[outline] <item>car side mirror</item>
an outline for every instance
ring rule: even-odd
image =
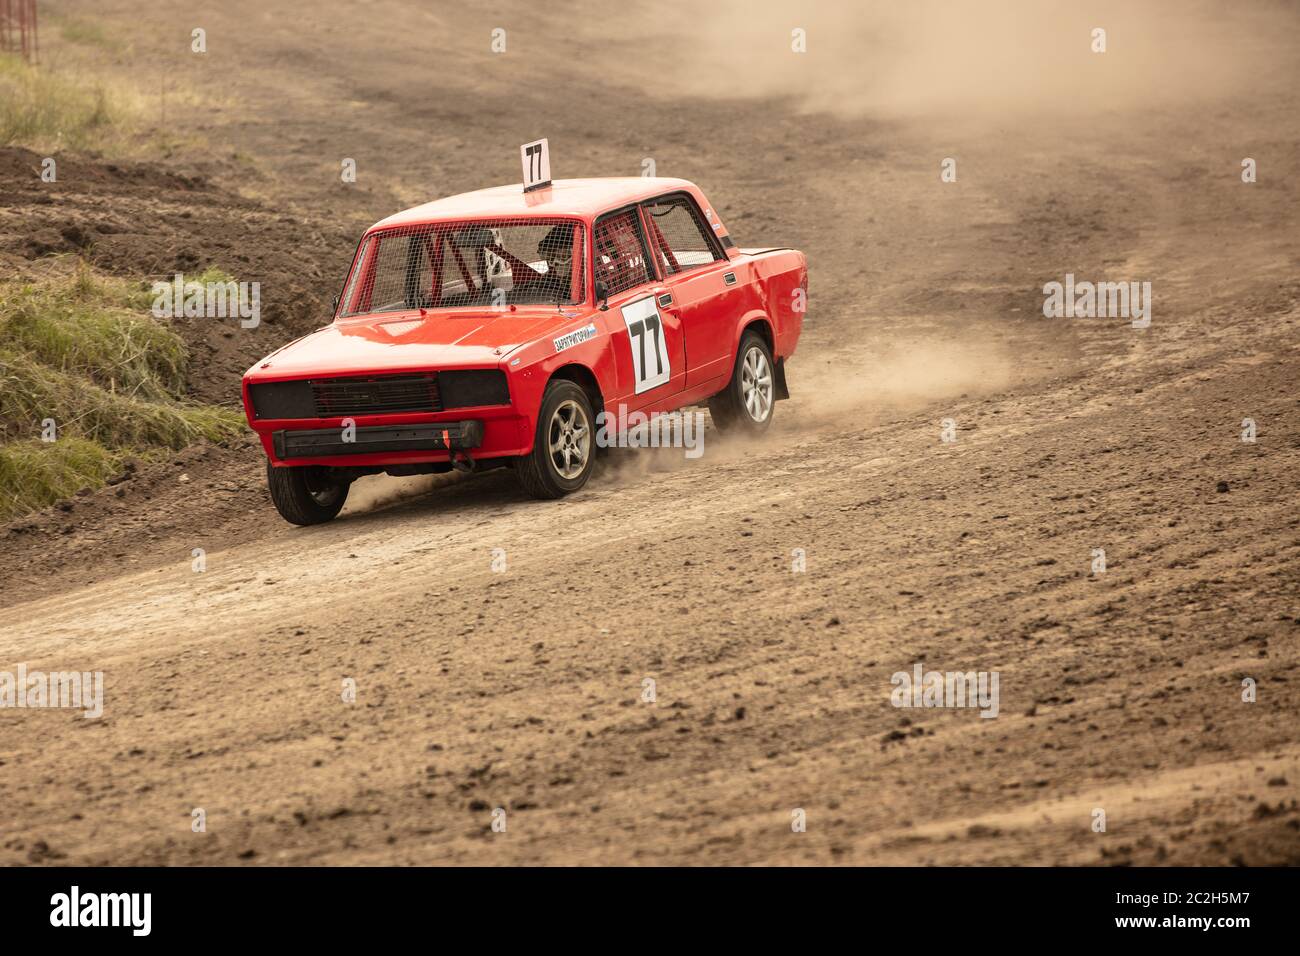
[[[339,307],[340,301],[340,295],[335,294],[332,299],[332,308],[333,314],[337,315]]]
[[[597,279],[594,286],[597,305],[602,312],[608,310],[608,306],[607,301],[610,294],[607,283],[602,279]]]

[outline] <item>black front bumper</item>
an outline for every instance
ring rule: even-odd
[[[345,430],[340,428],[273,431],[273,441],[276,457],[281,460],[290,459],[340,456],[391,452],[471,450],[482,445],[485,424],[479,419],[411,426],[377,426],[357,427],[351,441],[344,441]]]

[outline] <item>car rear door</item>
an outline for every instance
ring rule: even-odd
[[[677,315],[661,310],[658,297],[654,293],[655,276],[637,207],[633,205],[601,215],[596,221],[593,230],[593,280],[603,282],[608,290],[608,315],[617,316],[610,324],[619,388],[618,401],[626,404],[629,411],[655,404],[681,391],[685,386],[687,369],[682,324]]]
[[[692,196],[684,192],[675,192],[642,203],[647,232],[670,302],[660,298],[662,311],[679,317],[684,336],[687,371],[685,387],[691,388],[727,374],[732,359],[734,324],[740,305],[736,272]]]

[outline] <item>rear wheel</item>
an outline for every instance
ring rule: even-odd
[[[726,388],[709,399],[709,409],[714,423],[721,431],[733,431],[754,435],[761,434],[770,426],[775,403],[776,389],[775,365],[766,342],[756,332],[746,331],[742,337],[731,379]]]
[[[548,383],[540,406],[533,449],[530,454],[516,459],[516,472],[525,491],[535,498],[555,499],[578,490],[589,480],[595,458],[595,440],[594,417],[588,395],[579,385],[567,380],[556,380]]]
[[[267,480],[272,499],[281,516],[295,525],[312,525],[332,520],[341,510],[347,498],[350,482],[340,478],[332,469],[318,466],[294,467],[274,467],[268,459],[267,468]]]

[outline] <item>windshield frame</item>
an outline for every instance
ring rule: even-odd
[[[472,216],[372,228],[364,234],[357,246],[334,313],[334,321],[363,321],[374,317],[414,311],[474,311],[528,308],[562,309],[583,306],[589,302],[590,277],[588,273],[589,230],[587,221],[579,216],[550,214],[533,216]],[[399,306],[379,309],[371,306],[353,311],[362,295],[372,295],[379,252],[384,239],[394,237],[429,236],[458,227],[554,226],[562,224],[570,225],[576,232],[578,252],[573,258],[573,264],[581,269],[575,297],[570,301],[515,302],[505,306],[472,302],[452,304],[442,302],[426,305],[412,305],[405,302]],[[498,246],[506,259],[532,269],[531,265]],[[487,287],[480,282],[475,287],[476,295]]]

